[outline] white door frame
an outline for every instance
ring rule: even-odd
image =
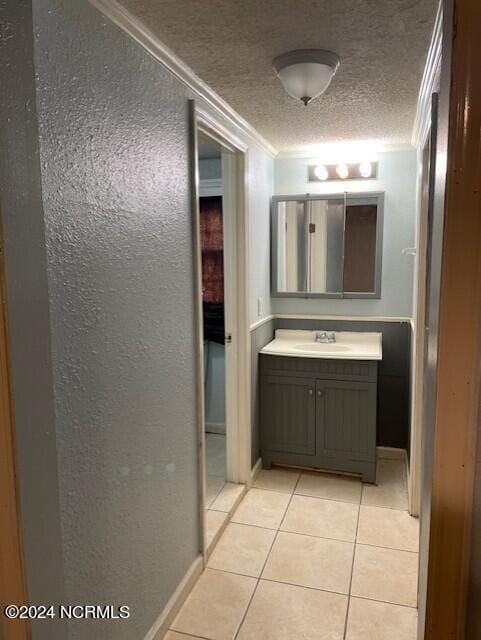
[[[251,410],[250,367],[249,284],[249,217],[247,207],[247,175],[248,147],[227,128],[196,102],[192,101],[193,138],[194,156],[197,163],[197,141],[199,131],[218,142],[231,153],[222,154],[223,219],[224,223],[224,282],[226,302],[225,333],[232,336],[232,341],[226,344],[226,479],[231,482],[247,483],[251,469]],[[200,183],[197,168],[193,187],[195,264],[196,272],[196,332],[198,365],[197,372],[199,444],[201,485],[205,483],[205,427],[204,404],[203,334],[201,255],[199,225],[199,201]],[[201,510],[204,510],[204,488],[202,488]]]
[[[422,168],[418,176],[418,200],[417,243],[414,285],[414,303],[412,327],[413,331],[412,352],[412,392],[411,415],[410,461],[408,481],[409,513],[414,516],[420,516],[421,496],[422,454],[423,404],[423,390],[425,359],[425,328],[426,306],[426,279],[428,228],[428,217],[429,195],[422,190],[430,187],[424,181],[428,179],[426,172],[430,168],[423,163],[425,154],[423,149],[417,151],[418,167]]]
[[[423,405],[423,391],[425,355],[424,351],[425,341],[425,320],[426,310],[425,287],[427,247],[427,211],[422,211],[422,174],[419,170],[417,178],[417,202],[416,255],[414,271],[413,310],[413,319],[412,323],[413,335],[411,355],[411,435],[408,496],[409,500],[409,512],[415,516],[420,516],[421,500]],[[431,95],[439,88],[441,65],[443,10],[442,2],[440,0],[419,94],[413,136],[413,144],[417,150],[418,167],[422,166],[423,152],[429,138],[431,126]]]

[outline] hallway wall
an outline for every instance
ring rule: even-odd
[[[61,544],[52,536],[50,553],[32,556],[27,548],[27,583],[47,586],[70,603],[126,604],[131,608],[130,620],[106,622],[81,621],[69,623],[68,636],[70,640],[128,640],[145,637],[199,551],[196,402],[194,372],[194,327],[188,108],[189,89],[87,2],[39,0],[33,4],[34,55],[40,143],[33,134],[28,151],[34,161],[39,146],[43,200],[34,211],[40,230],[34,238],[18,199],[12,199],[9,214],[25,232],[15,239],[19,256],[29,251],[29,269],[42,281],[30,299],[19,299],[17,265],[12,263],[7,284],[11,300],[10,321],[46,308],[47,356],[44,383],[53,370],[53,391],[38,385],[42,403],[55,398],[51,413],[40,416],[42,437],[51,434],[53,459],[40,456],[29,466],[25,455],[19,463],[19,481],[24,490],[52,476],[52,500],[60,512],[48,511],[51,531],[61,530]],[[270,187],[263,182],[272,172],[273,159],[249,140],[249,157],[251,233],[268,231]],[[252,299],[269,291],[264,257],[261,271],[252,259]],[[13,362],[14,374],[40,366],[33,348]],[[24,523],[30,523],[34,539],[39,533],[38,505],[24,502]],[[54,637],[50,624],[34,629],[33,640]],[[19,344],[28,329],[20,323],[11,336]],[[35,95],[31,92],[29,118],[35,117]],[[32,339],[37,339],[36,324],[31,323]],[[31,3],[23,1],[20,6],[26,13]]]
[[[34,3],[35,53],[43,196],[46,233],[62,535],[66,598],[68,602],[121,603],[131,607],[131,618],[122,622],[70,621],[68,638],[97,640],[143,638],[192,563],[199,550],[196,403],[195,399],[193,274],[188,152],[189,144],[187,95],[185,87],[87,3],[42,0]]]

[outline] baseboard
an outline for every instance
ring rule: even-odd
[[[405,460],[406,454],[406,450],[404,449],[391,447],[377,446],[377,455],[379,459],[400,460]]]
[[[251,470],[250,475],[247,482],[247,490],[249,490],[252,486],[259,473],[262,468],[262,459],[259,457],[257,461]]]
[[[204,560],[202,555],[198,555],[186,573],[178,586],[172,595],[164,609],[144,638],[144,640],[162,640],[166,634],[174,619],[202,572],[204,568]]]
[[[205,429],[206,433],[210,433],[214,434],[225,435],[226,433],[226,427],[225,423],[205,423]]]

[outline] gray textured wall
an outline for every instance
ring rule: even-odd
[[[38,135],[35,96],[31,2],[26,0],[0,0],[0,207],[5,260],[11,375],[16,433],[16,447],[24,548],[29,600],[34,603],[57,603],[64,600],[60,528],[53,390],[51,367],[45,241],[38,147]],[[35,640],[55,640],[65,637],[63,627],[31,622]]]
[[[131,618],[126,622],[77,622],[69,630],[69,638],[128,639],[144,637],[194,559],[199,549],[194,366],[194,328],[191,211],[188,175],[188,106],[185,87],[86,2],[38,0],[33,5],[42,178],[47,250],[62,532],[67,601],[124,604],[131,606]]]
[[[13,99],[2,106],[3,121],[1,159],[3,224],[5,233],[14,387],[19,438],[19,464],[29,590],[33,600],[123,604],[131,606],[131,620],[109,623],[77,622],[69,627],[68,638],[98,640],[143,638],[198,553],[199,543],[194,372],[194,327],[188,107],[189,90],[87,2],[47,0],[9,2],[9,8],[18,7],[23,24],[2,24],[2,42],[12,64],[1,73]],[[268,228],[270,187],[261,182],[272,171],[273,159],[249,142],[251,231]],[[267,274],[251,273],[253,295],[269,289]],[[56,637],[50,623],[34,629],[34,640]],[[262,262],[268,264],[267,242]],[[39,139],[34,107],[38,112]],[[32,27],[36,40],[32,51]]]

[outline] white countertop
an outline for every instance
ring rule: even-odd
[[[265,354],[294,357],[353,360],[382,360],[382,334],[371,332],[335,332],[336,343],[321,343],[315,342],[316,331],[324,331],[322,327],[315,331],[277,329],[275,333],[275,339],[265,346],[260,352]]]

